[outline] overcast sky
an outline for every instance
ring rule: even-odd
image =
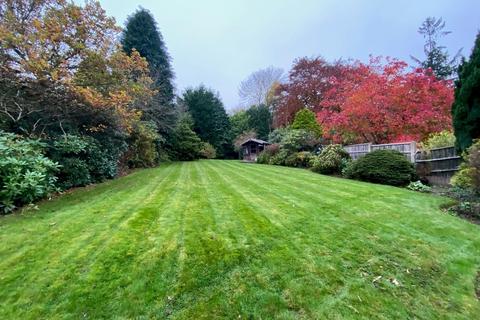
[[[396,57],[411,63],[410,55],[423,58],[423,39],[417,32],[419,26],[427,16],[443,17],[447,24],[447,29],[453,32],[442,40],[452,54],[462,47],[464,55],[469,55],[477,32],[480,28],[480,0],[413,0],[409,1],[353,0],[208,0],[197,1],[190,0],[99,0],[109,15],[115,17],[119,25],[124,26],[126,17],[140,6],[150,10],[154,16],[168,48],[176,78],[175,82],[178,94],[187,87],[196,86],[202,83],[218,92],[228,110],[239,105],[238,90],[239,83],[252,72],[270,65],[283,68],[287,73],[296,57],[323,55],[327,60],[346,58],[368,60],[369,54]]]

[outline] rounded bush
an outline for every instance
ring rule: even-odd
[[[404,186],[409,184],[416,176],[413,164],[409,162],[403,154],[394,150],[376,150],[353,162],[351,166],[347,169],[347,174],[349,178],[376,183],[398,186]]]
[[[342,146],[337,144],[333,144],[325,147],[320,154],[312,159],[311,163],[313,171],[325,174],[337,174],[341,173],[346,164],[350,158],[348,151],[344,150]]]
[[[293,167],[306,168],[310,166],[310,162],[312,157],[312,153],[305,151],[301,152],[294,153],[288,156],[285,160],[285,165]]]
[[[257,159],[257,163],[264,164],[271,164],[271,161],[272,157],[276,155],[280,150],[280,145],[278,144],[273,144],[265,147],[265,149],[258,155]]]
[[[269,164],[270,162],[271,156],[268,152],[262,151],[258,156],[256,162],[260,164]]]
[[[216,150],[211,144],[207,142],[203,142],[200,151],[200,157],[206,159],[212,159],[216,158]]]
[[[290,153],[289,151],[284,149],[280,149],[280,151],[271,157],[269,163],[273,165],[285,165],[285,162]]]

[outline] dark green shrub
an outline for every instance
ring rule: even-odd
[[[353,170],[354,162],[356,161],[348,160],[350,161],[345,161],[342,166],[341,175],[346,178],[351,178],[353,174],[352,172]]]
[[[116,176],[118,171],[119,159],[127,148],[123,139],[103,139],[102,143],[92,137],[72,135],[64,135],[51,142],[48,155],[53,160],[59,163],[61,166],[58,176],[58,186],[62,189],[68,189],[74,187],[87,185],[93,183],[100,182],[106,179],[110,179]]]
[[[90,137],[84,137],[89,143],[87,160],[91,176],[93,182],[100,182],[106,179],[111,179],[119,175],[119,171],[126,168],[126,163],[128,159],[126,159],[125,154],[128,149],[128,144],[125,136],[105,133],[106,134],[97,135]]]
[[[151,122],[144,122],[142,121],[135,124],[130,135],[129,144],[129,149],[127,153],[128,161],[128,166],[131,168],[144,168],[156,166],[158,159],[158,155],[156,145],[159,138],[155,124]]]
[[[376,150],[353,162],[351,168],[348,168],[348,177],[355,179],[376,183],[398,186],[405,186],[416,177],[416,176],[413,164],[409,162],[403,154],[394,150]]]
[[[76,157],[69,158],[64,158],[61,160],[62,166],[58,176],[59,180],[58,186],[63,190],[78,186],[84,186],[92,183],[92,181],[87,161],[81,159]]]
[[[285,165],[288,166],[293,167],[306,168],[310,166],[311,160],[313,156],[312,153],[305,151],[301,151],[303,152],[299,152],[291,154],[285,159]]]
[[[60,169],[57,175],[58,179],[58,185],[62,190],[78,186],[83,186],[91,183],[91,178],[86,159],[86,154],[89,147],[87,140],[79,136],[71,135],[65,135],[55,140],[49,150],[49,157],[50,157],[61,165]]]
[[[347,162],[350,158],[349,153],[345,151],[341,145],[335,144],[326,146],[321,152],[320,155],[313,157],[311,161],[311,166],[313,171],[325,174],[340,174],[345,166]]]
[[[0,131],[0,213],[6,213],[21,205],[31,203],[46,196],[50,193],[56,190],[55,186],[56,178],[54,175],[58,168],[58,164],[45,157],[43,153],[46,145],[36,140],[26,139],[13,134]]]

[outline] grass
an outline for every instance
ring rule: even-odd
[[[438,208],[446,199],[396,188],[333,178],[298,169],[240,163],[235,161],[201,161],[188,163],[174,163],[153,169],[139,171],[123,178],[72,192],[52,201],[42,203],[39,210],[0,218],[0,319],[133,318],[212,319],[216,318],[287,319],[472,319],[480,315],[480,304],[475,295],[475,284],[480,265],[480,227],[441,212]]]

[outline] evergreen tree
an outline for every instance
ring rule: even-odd
[[[462,151],[467,149],[472,143],[474,139],[480,139],[480,33],[478,33],[472,53],[468,61],[463,60],[458,70],[458,80],[456,81],[455,96],[455,101],[452,107],[453,124],[456,138],[457,147]]]
[[[249,115],[248,117],[246,110],[242,110],[235,113],[229,117],[231,129],[231,133],[232,139],[236,139],[242,133],[251,129],[249,123]]]
[[[187,89],[183,95],[183,101],[188,111],[192,116],[194,124],[193,128],[202,140],[209,143],[214,146],[219,157],[226,157],[233,149],[231,142],[230,123],[227,114],[219,97],[210,90],[205,88],[203,85],[195,89]]]
[[[154,81],[152,87],[157,93],[144,111],[144,119],[154,121],[159,129],[160,133],[167,133],[172,130],[175,123],[175,111],[173,106],[174,92],[173,80],[174,76],[170,63],[170,59],[162,36],[153,17],[149,11],[145,9],[139,9],[132,15],[128,17],[121,41],[124,51],[129,54],[135,49],[146,59],[149,65],[150,72],[150,76]]]
[[[257,137],[263,140],[267,140],[271,129],[272,121],[272,116],[268,107],[264,105],[257,106],[252,106],[245,112],[248,116],[248,122],[249,128],[253,130],[257,133]]]
[[[291,126],[292,129],[302,129],[313,133],[316,137],[320,137],[322,134],[322,129],[316,119],[315,114],[311,111],[307,109],[302,109],[296,113],[294,120]]]
[[[444,46],[439,45],[438,39],[451,33],[451,31],[444,31],[445,23],[442,18],[428,17],[421,25],[418,31],[425,39],[424,52],[426,57],[424,61],[422,61],[414,57],[412,57],[423,69],[431,68],[433,72],[438,78],[443,79],[449,78],[454,74],[461,51],[460,49],[452,59],[449,59],[449,54]]]
[[[197,135],[192,129],[193,121],[188,113],[184,113],[184,114],[180,116],[176,127],[173,132],[172,139],[172,145],[174,152],[176,160],[189,161],[198,159],[200,156],[200,151],[203,144],[201,140]]]

